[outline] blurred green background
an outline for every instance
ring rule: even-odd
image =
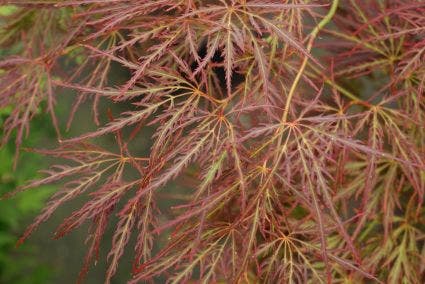
[[[26,283],[47,283],[53,272],[48,262],[40,262],[37,256],[41,254],[42,248],[36,243],[27,243],[16,249],[15,244],[18,237],[23,231],[30,218],[39,211],[44,201],[51,191],[51,188],[45,187],[33,191],[29,191],[7,200],[0,201],[0,283],[11,283],[15,284]],[[13,170],[13,162],[15,154],[15,147],[12,141],[0,150],[0,185],[2,193],[12,190],[29,179],[36,178],[38,170],[43,163],[42,159],[29,153],[22,153],[21,160],[18,170]],[[47,122],[42,117],[34,121],[35,126],[30,138],[26,142],[26,146],[31,146],[36,144],[49,137],[53,134],[48,128],[42,126]],[[0,124],[8,114],[8,110],[0,110]]]
[[[62,220],[72,212],[81,200],[77,200],[60,209],[52,216],[51,220],[42,225],[21,247],[15,247],[16,242],[27,226],[39,212],[47,198],[51,195],[57,186],[46,186],[29,190],[10,199],[0,201],[0,283],[20,284],[57,283],[75,283],[86,249],[84,243],[87,234],[88,226],[84,226],[75,232],[57,241],[51,240],[52,233]],[[10,191],[30,180],[41,176],[39,171],[48,167],[49,161],[42,156],[29,152],[22,151],[19,160],[16,170],[12,169],[15,152],[14,142],[10,141],[8,145],[0,150],[0,184],[2,193]],[[56,143],[55,133],[47,115],[41,114],[32,122],[30,136],[25,140],[24,147],[45,148],[53,147]],[[100,262],[89,275],[86,283],[103,283],[104,272],[106,267],[104,262]],[[127,275],[118,274],[113,283],[125,283],[128,279]],[[7,115],[7,110],[2,110],[0,124]]]
[[[53,233],[59,224],[76,209],[80,207],[84,200],[80,198],[70,202],[58,209],[53,215],[50,220],[40,226],[22,246],[16,248],[16,242],[43,207],[46,201],[61,184],[40,187],[21,193],[10,199],[0,201],[0,284],[62,284],[75,283],[82,265],[87,248],[85,244],[89,225],[87,224],[72,233],[57,241],[52,240]],[[9,143],[0,149],[0,195],[13,190],[31,180],[42,176],[41,170],[48,168],[52,161],[45,157],[31,152],[21,151],[16,169],[13,168],[15,153],[14,137],[11,137]],[[24,141],[23,148],[53,148],[58,145],[56,135],[49,115],[40,111],[31,122],[30,134]],[[111,232],[114,224],[110,224],[109,231],[106,235],[102,245],[106,248],[100,252],[99,261],[95,267],[91,267],[85,283],[103,283],[105,272],[107,268],[106,255],[110,245],[112,236]],[[71,135],[93,129],[94,125],[87,122],[92,120],[92,112],[90,102],[78,114],[74,121],[77,127],[66,135]],[[62,92],[57,94],[58,102],[56,113],[61,121],[61,125],[65,125],[75,94]],[[131,261],[131,249],[122,259],[117,273],[111,283],[126,283],[130,277]],[[0,138],[2,134],[2,125],[12,109],[0,109]],[[0,15],[8,15],[17,9],[12,6],[0,6]],[[126,80],[126,75],[119,71],[113,73],[117,80]],[[13,54],[14,50],[0,50],[0,59],[5,56]],[[105,143],[113,144],[112,140]]]
[[[0,284],[38,284],[75,283],[82,265],[87,248],[85,242],[90,224],[85,225],[59,240],[52,240],[53,233],[61,222],[83,203],[84,198],[78,198],[65,204],[54,213],[50,220],[40,226],[23,245],[17,248],[15,244],[26,228],[38,214],[51,194],[60,186],[60,184],[35,188],[19,194],[10,199],[0,201]],[[42,176],[41,170],[46,169],[52,164],[51,160],[38,154],[26,151],[21,151],[18,164],[14,171],[13,164],[15,156],[15,144],[12,138],[7,145],[0,149],[0,192],[3,193],[11,191],[31,180]],[[58,145],[56,136],[49,115],[40,112],[31,123],[31,129],[29,137],[23,143],[23,148],[53,148]],[[108,224],[109,231],[105,236],[99,260],[95,267],[91,267],[85,283],[103,283],[105,272],[107,268],[106,255],[110,245],[112,237],[113,224]],[[130,277],[131,263],[131,251],[132,243],[129,243],[129,251],[123,257],[116,275],[111,283],[126,283]],[[79,112],[75,123],[76,127],[75,131],[79,133],[91,124],[82,123],[82,121],[90,121],[92,113],[90,103]],[[72,94],[57,94],[64,96],[56,110],[60,120],[65,121],[73,98]],[[0,125],[4,122],[10,110],[4,109],[0,111]],[[109,144],[114,141],[104,141]],[[72,135],[73,131],[67,135]]]

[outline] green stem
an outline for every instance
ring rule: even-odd
[[[282,115],[281,123],[286,123],[290,105],[294,94],[302,75],[304,71],[308,61],[308,57],[304,57],[304,59],[298,72],[291,86],[289,93],[287,97],[283,115]],[[307,51],[311,51],[314,41],[318,34],[321,29],[330,22],[334,15],[338,6],[339,0],[334,0],[330,9],[328,13],[316,26],[310,34],[310,39],[307,46]]]

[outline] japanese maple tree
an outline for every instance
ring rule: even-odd
[[[105,0],[1,0],[15,11],[0,19],[0,107],[11,110],[1,127],[3,143],[11,139],[16,141],[17,171],[19,167],[19,150],[30,129],[30,120],[41,111],[49,112],[58,137],[58,148],[32,150],[57,160],[43,177],[3,196],[7,197],[45,184],[58,183],[57,191],[23,234],[20,243],[65,203],[81,195],[87,200],[57,227],[54,237],[59,239],[87,222],[91,223],[86,257],[78,281],[82,281],[105,243],[111,243],[104,283],[110,283],[126,250],[133,251],[133,274],[128,283],[142,283],[165,277],[169,283],[201,282],[208,283],[425,283],[425,99],[425,2],[412,0]],[[79,108],[91,104],[93,130],[71,137],[67,131],[80,122]],[[65,92],[76,94],[65,124],[54,108]],[[171,182],[182,183],[188,190],[166,195],[163,190]],[[140,138],[151,134],[149,149],[142,155]],[[160,211],[161,201],[176,197],[175,205]],[[129,73],[126,82],[113,81],[114,72]],[[116,222],[112,240],[104,239],[105,231]],[[130,238],[136,238],[135,247],[128,247]],[[115,147],[105,142],[105,137],[115,142]]]

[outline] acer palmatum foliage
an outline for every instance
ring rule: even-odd
[[[412,0],[283,1],[217,0],[137,0],[3,1],[13,11],[1,19],[0,42],[5,54],[0,62],[1,107],[12,109],[2,128],[3,144],[13,136],[18,150],[30,127],[30,121],[40,109],[50,112],[60,143],[57,149],[35,151],[64,161],[45,172],[45,176],[6,196],[45,184],[57,182],[61,185],[43,210],[22,236],[21,243],[61,205],[82,194],[88,201],[62,222],[54,235],[58,239],[86,222],[91,222],[87,255],[78,280],[82,281],[97,256],[102,242],[111,242],[105,281],[109,283],[119,267],[120,259],[126,249],[134,251],[133,275],[129,283],[142,283],[163,275],[173,284],[194,280],[204,283],[423,283],[425,270],[425,212],[423,204],[425,189],[425,100],[425,2]],[[55,114],[55,102],[64,88],[77,93],[66,127],[71,129],[78,120],[78,109],[83,104],[92,103],[94,131],[66,139]],[[160,212],[158,205],[163,198],[173,198],[160,192],[171,181],[184,176],[191,193],[175,193],[184,196],[180,205],[170,208],[171,217]],[[153,128],[152,145],[146,156],[140,156],[136,140]],[[126,69],[132,74],[124,84],[111,83],[111,76],[117,69],[114,65]],[[126,111],[113,115],[101,102],[126,103]],[[112,240],[102,240],[110,219],[118,219]],[[109,150],[97,137],[113,136],[117,147]],[[168,241],[153,248],[163,234],[169,235]],[[136,240],[136,247],[126,247],[132,235]],[[102,121],[103,113],[108,113],[109,121]]]

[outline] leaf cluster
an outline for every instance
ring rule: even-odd
[[[117,219],[110,248],[105,283],[110,282],[126,249],[134,250],[133,276],[128,283],[141,283],[165,276],[170,283],[183,283],[195,279],[202,283],[423,283],[425,275],[425,212],[423,203],[425,191],[425,64],[425,3],[412,0],[283,1],[263,0],[101,0],[30,1],[5,1],[17,10],[0,21],[1,48],[8,50],[0,62],[1,108],[11,108],[12,112],[2,126],[3,142],[15,135],[17,150],[28,130],[31,118],[42,108],[50,113],[61,145],[56,149],[35,151],[61,161],[45,172],[45,177],[18,188],[15,193],[46,184],[59,183],[58,190],[21,238],[21,243],[62,204],[83,194],[87,200],[56,229],[55,238],[60,238],[87,222],[92,224],[88,237],[88,250],[80,276],[81,281],[97,257],[110,219]],[[77,94],[65,128],[70,129],[78,120],[79,107],[91,101],[95,130],[69,138],[56,118],[55,101],[66,90]],[[173,197],[162,192],[172,181],[185,184],[190,190]],[[141,155],[138,142],[149,130],[154,128],[149,151]],[[114,65],[130,73],[125,83],[113,83]],[[176,197],[178,205],[161,210],[161,201]],[[102,106],[125,105],[125,110],[115,115]],[[113,136],[116,147],[104,146],[100,137]],[[134,248],[127,248],[131,238],[136,238]],[[157,244],[166,235],[168,241]]]

